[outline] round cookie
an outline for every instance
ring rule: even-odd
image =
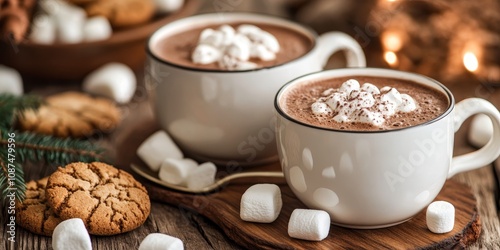
[[[97,1],[86,6],[85,10],[86,10],[88,16],[103,16],[107,18],[113,27],[128,27],[143,23],[149,20],[153,17],[155,10],[155,3],[151,0],[104,0],[102,1]]]
[[[90,234],[99,235],[113,235],[130,231],[142,225],[149,215],[150,211],[150,201],[146,189],[128,173],[122,170],[117,169],[107,164],[98,162],[89,163],[78,162],[69,164],[63,168],[61,167],[50,176],[48,182],[46,189],[48,203],[62,219],[77,218],[81,218],[84,222]]]
[[[42,106],[36,111],[30,109],[25,110],[18,120],[22,129],[35,132],[42,134],[53,135],[61,137],[65,137],[69,136],[78,137],[90,136],[97,131],[107,132],[113,129],[119,124],[121,117],[118,107],[111,101],[103,98],[93,97],[84,93],[70,91],[50,96],[46,98],[46,104]]]
[[[27,183],[26,196],[25,200],[21,203],[17,201],[16,208],[16,222],[22,227],[34,233],[47,236],[51,236],[54,229],[62,220],[46,203],[46,195],[45,190],[48,178],[48,177],[35,181],[31,181]]]

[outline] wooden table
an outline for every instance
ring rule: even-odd
[[[218,227],[204,217],[191,212],[180,209],[176,206],[153,202],[150,216],[143,226],[131,232],[111,237],[92,237],[93,249],[137,249],[142,239],[150,233],[155,232],[167,233],[181,238],[184,242],[186,249],[242,249],[236,243],[227,238]],[[469,185],[476,198],[482,224],[482,231],[479,240],[469,248],[473,249],[500,249],[500,223],[498,213],[498,195],[499,190],[494,163],[480,169],[456,175],[453,179]],[[127,147],[123,142],[139,141],[152,132],[151,129],[137,129],[137,123],[146,120],[154,120],[147,99],[140,90],[145,87],[140,85],[139,90],[131,103],[121,107],[126,118],[115,132],[97,140],[110,150],[116,161],[117,166],[127,168],[131,158],[134,154],[133,149]],[[477,80],[470,78],[464,78],[454,82],[445,83],[454,94],[457,102],[468,97],[479,97],[487,99],[500,108],[500,90],[487,88],[479,84]],[[0,249],[51,249],[51,238],[33,234],[17,226],[16,244],[9,244],[6,238],[6,223],[4,219],[0,227]],[[36,81],[31,81],[31,85],[27,89],[36,93],[47,94],[80,88],[79,83],[69,83],[41,84]],[[455,143],[455,154],[461,154],[475,149],[467,143],[466,137],[470,121],[467,121],[457,133]],[[30,165],[25,170],[27,180],[36,179],[50,174],[56,168],[36,165]]]
[[[183,240],[187,249],[241,249],[238,245],[226,237],[219,228],[208,220],[194,213],[182,210],[175,206],[153,202],[151,214],[145,224],[134,231],[113,237],[92,237],[93,249],[132,249],[137,248],[143,238],[148,234],[154,232],[162,232],[177,236]],[[477,200],[482,223],[482,232],[478,241],[472,245],[470,249],[498,249],[500,245],[500,224],[497,206],[498,183],[493,163],[480,169],[456,175],[453,179],[466,184],[470,186]],[[136,145],[155,129],[155,125],[147,126],[143,129],[138,129],[138,125],[146,121],[154,122],[153,115],[148,101],[144,96],[136,95],[132,102],[121,107],[125,117],[122,123],[114,133],[96,140],[106,147],[116,160],[116,165],[127,169],[135,150],[128,145],[131,143]],[[455,95],[457,102],[468,97],[481,97],[489,100],[500,108],[500,90],[486,88],[473,79],[464,79],[447,85]],[[51,238],[35,235],[19,227],[17,229],[15,246],[8,243],[6,239],[6,223],[2,223],[1,228],[0,240],[1,244],[0,249],[50,249]],[[457,133],[455,143],[455,154],[460,154],[474,150],[467,142],[466,136],[470,122],[468,120]],[[79,89],[78,83],[70,84],[66,83],[46,86],[32,86],[32,91],[43,95],[61,91]],[[56,168],[36,165],[30,165],[25,171],[27,180],[36,179],[50,174]],[[144,88],[141,84],[138,88]]]

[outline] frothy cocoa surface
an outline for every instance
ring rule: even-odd
[[[211,25],[197,28],[172,35],[163,39],[153,48],[153,52],[160,58],[171,63],[186,67],[203,69],[224,70],[216,63],[202,65],[191,62],[191,55],[197,44],[201,32],[207,28],[218,29],[222,24],[217,25]],[[277,26],[265,24],[247,23],[229,23],[229,25],[235,28],[242,24],[252,24],[270,33],[276,37],[280,45],[280,50],[276,55],[276,59],[268,61],[264,61],[257,59],[252,59],[248,61],[258,64],[259,68],[263,68],[281,64],[297,58],[305,54],[312,49],[313,41],[308,37],[300,33],[293,30]]]
[[[442,93],[430,87],[411,81],[389,78],[361,76],[352,76],[350,77],[329,79],[297,84],[283,95],[279,105],[287,115],[295,119],[314,126],[329,128],[340,130],[359,131],[366,131],[389,130],[417,125],[433,119],[445,112],[449,105],[447,97]],[[321,95],[326,90],[330,88],[339,88],[341,84],[350,79],[355,79],[361,84],[368,82],[375,85],[379,88],[386,86],[394,87],[402,94],[407,93],[417,102],[417,109],[408,113],[400,112],[389,118],[380,127],[365,123],[343,123],[336,122],[329,118],[317,116],[312,112],[311,106]]]

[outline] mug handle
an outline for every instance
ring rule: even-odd
[[[466,119],[473,115],[480,113],[486,114],[491,120],[493,124],[493,136],[485,146],[473,152],[458,156],[453,157],[450,169],[448,175],[448,179],[458,173],[467,171],[482,167],[491,163],[500,155],[500,113],[494,105],[484,99],[478,98],[468,98],[456,104],[454,114],[454,132],[457,132],[459,128]]]
[[[340,32],[328,32],[319,36],[318,40],[318,53],[319,59],[321,63],[322,68],[324,68],[330,56],[337,51],[342,50],[345,52],[347,61],[347,67],[366,67],[366,62],[365,55],[361,47],[357,41],[350,36],[344,33]]]

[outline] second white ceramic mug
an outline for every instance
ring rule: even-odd
[[[485,166],[495,160],[500,154],[500,113],[493,105],[484,99],[474,98],[467,99],[455,104],[453,95],[444,85],[430,78],[415,74],[394,70],[366,68],[362,69],[339,69],[315,73],[298,78],[288,83],[278,92],[275,102],[277,113],[277,135],[278,149],[283,171],[287,182],[296,196],[308,207],[324,210],[329,213],[334,224],[355,228],[374,228],[385,227],[401,223],[409,219],[427,206],[439,193],[447,179],[458,173]],[[365,131],[346,131],[316,127],[288,116],[281,105],[283,97],[288,90],[299,84],[326,79],[349,77],[356,79],[356,76],[362,76],[408,80],[434,88],[448,98],[449,105],[444,113],[422,124],[393,130]],[[479,150],[466,154],[453,157],[454,134],[467,118],[480,112],[489,116],[494,126],[493,136],[489,143]]]
[[[321,70],[334,52],[341,50],[346,52],[347,63],[349,67],[365,67],[365,55],[358,43],[348,35],[338,32],[330,32],[319,36],[307,27],[284,19],[263,15],[243,13],[224,13],[223,18],[218,14],[204,14],[183,19],[167,24],[154,33],[148,42],[148,56],[146,76],[147,84],[152,87],[155,115],[160,124],[189,156],[200,159],[207,159],[221,164],[234,161],[243,164],[259,164],[277,159],[274,129],[273,100],[278,89],[286,82],[301,75]],[[161,59],[152,48],[164,38],[181,31],[211,24],[220,25],[228,22],[265,24],[278,26],[298,32],[314,41],[313,48],[301,57],[280,65],[252,70],[238,71],[205,70],[178,66]]]

